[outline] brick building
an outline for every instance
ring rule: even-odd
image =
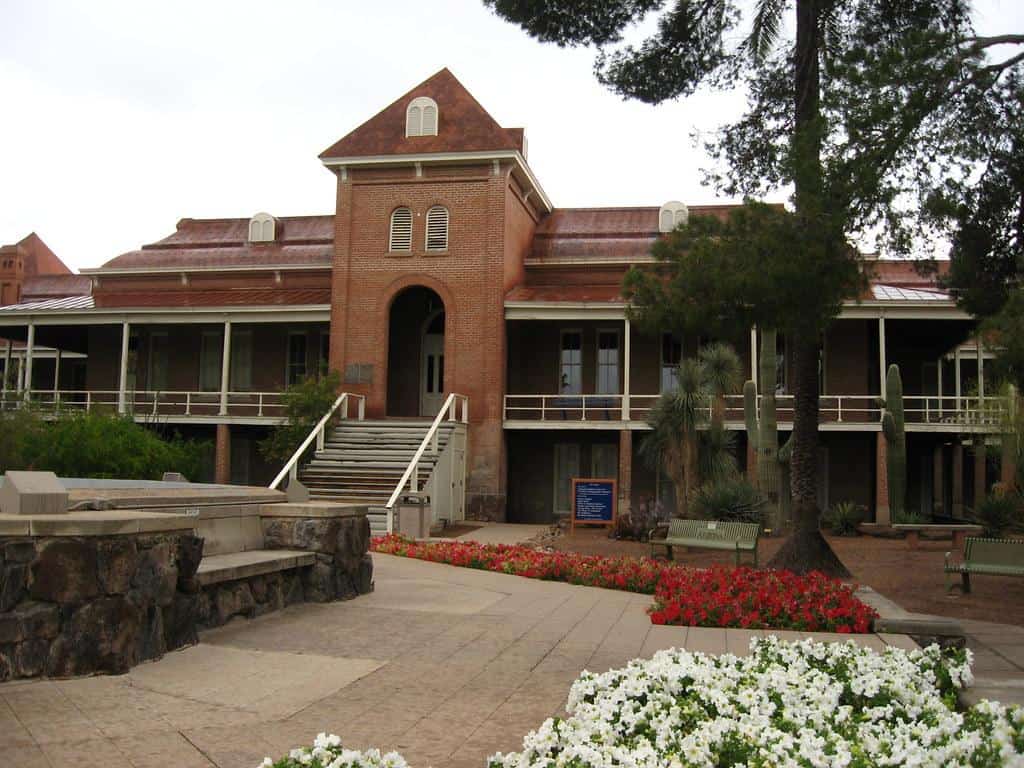
[[[671,484],[637,457],[650,407],[673,383],[673,371],[682,356],[694,354],[704,339],[643,335],[630,326],[620,294],[621,277],[631,265],[651,263],[650,244],[691,213],[723,213],[727,206],[686,206],[678,202],[635,208],[554,208],[528,164],[524,130],[499,126],[447,69],[417,86],[322,153],[322,163],[337,179],[336,207],[331,215],[179,221],[174,234],[94,268],[32,287],[31,279],[0,311],[0,337],[9,339],[6,363],[5,400],[117,409],[142,421],[172,424],[187,434],[216,437],[218,481],[267,482],[275,473],[254,446],[279,417],[280,388],[329,366],[342,374],[344,391],[363,398],[367,435],[403,428],[418,438],[452,392],[468,401],[468,421],[443,439],[459,449],[446,478],[460,502],[435,514],[537,522],[567,511],[570,477],[618,477],[621,505],[656,497],[671,506]],[[943,292],[904,261],[876,260],[869,294],[845,307],[822,343],[821,504],[852,499],[886,520],[884,452],[878,403],[888,363],[900,363],[906,396],[911,507],[955,515],[992,481],[985,460],[984,435],[996,431],[1002,402],[984,391],[984,350],[972,338],[973,324]],[[355,469],[329,491],[335,495],[387,499],[395,483],[394,456],[380,455],[375,471]],[[325,447],[322,465],[384,450],[350,435]],[[777,356],[780,430],[789,429],[786,340],[780,339]],[[733,341],[750,374],[756,370],[756,330]],[[730,401],[726,420],[745,456],[741,400]],[[53,366],[37,357],[43,348],[58,351]]]

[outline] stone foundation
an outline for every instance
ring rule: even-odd
[[[200,587],[195,577],[202,551],[202,540],[187,531],[149,535],[78,537],[0,537],[0,573],[3,577],[0,592],[0,680],[35,676],[62,677],[100,673],[122,673],[142,661],[159,658],[167,651],[197,643],[196,618]]]

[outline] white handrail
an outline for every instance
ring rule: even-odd
[[[460,421],[468,424],[468,397],[453,392],[449,394],[408,465],[385,506],[387,513],[387,533],[393,532],[394,506],[407,483],[411,481],[411,492],[417,492],[417,483],[416,474],[419,462],[426,450],[427,446],[432,443],[436,444],[436,435],[441,423],[445,420],[445,415],[450,413],[449,421]],[[455,408],[456,400],[462,404],[462,412],[461,419],[457,418]]]
[[[347,403],[349,397],[360,399],[357,419],[362,421],[364,414],[365,397],[360,395],[341,393],[328,411],[324,415],[284,466],[269,486],[270,489],[276,489],[286,475],[294,479],[297,475],[298,462],[313,441],[317,440],[318,448],[322,448],[322,442],[324,429],[327,423],[337,410],[344,405],[343,415],[347,417]]]

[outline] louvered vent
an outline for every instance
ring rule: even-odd
[[[406,125],[406,137],[437,135],[438,117],[438,107],[435,101],[428,97],[417,97],[411,101],[407,108]]]
[[[664,233],[670,232],[680,225],[685,225],[688,221],[688,211],[687,207],[684,203],[677,201],[670,201],[661,206],[659,214],[659,230]]]
[[[427,211],[426,228],[426,251],[442,251],[447,250],[448,240],[448,230],[449,214],[447,209],[442,206],[433,206]]]
[[[422,128],[421,135],[437,135],[437,108],[431,105],[425,105],[422,109]]]
[[[421,129],[422,113],[420,107],[411,104],[407,112],[406,137],[421,135]]]
[[[401,207],[394,210],[391,217],[390,236],[390,251],[411,251],[412,239],[412,213],[410,209],[405,207]]]
[[[662,210],[660,216],[660,231],[665,232],[671,231],[674,227],[674,221],[673,212],[669,210]]]

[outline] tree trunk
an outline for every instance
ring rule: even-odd
[[[684,498],[680,504],[682,510],[681,517],[691,518],[693,491],[696,485],[697,465],[697,450],[696,435],[684,434],[682,441],[682,469]]]
[[[849,572],[831,549],[819,530],[820,511],[817,504],[818,395],[818,329],[795,329],[791,332],[794,370],[794,409],[790,476],[792,491],[793,532],[768,565],[803,573],[814,569],[837,576],[849,576]],[[821,237],[832,240],[831,228],[820,226],[827,221],[823,197],[821,156],[822,134],[819,111],[820,91],[819,55],[821,42],[820,27],[822,0],[796,0],[796,17],[794,130],[790,152],[794,179],[794,201],[797,215],[810,237],[819,232]]]

